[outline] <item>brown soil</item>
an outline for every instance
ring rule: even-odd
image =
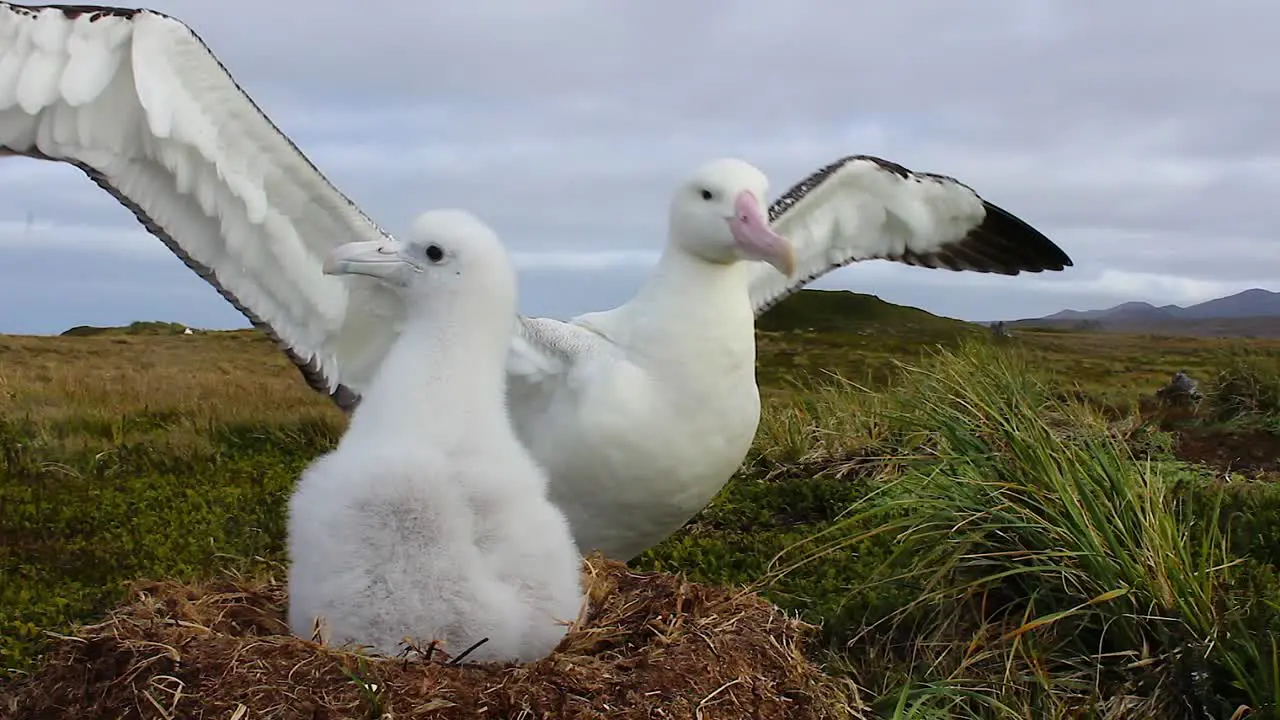
[[[1181,460],[1203,464],[1224,472],[1259,473],[1280,473],[1280,434],[1257,429],[1242,429],[1201,425],[1205,417],[1189,406],[1169,406],[1159,402],[1154,396],[1147,396],[1140,399],[1139,414],[1141,421],[1172,433],[1177,441],[1173,453]]]
[[[665,573],[631,573],[623,564],[591,557],[584,568],[590,605],[552,656],[526,665],[448,664],[443,657],[400,659],[369,656],[321,646],[287,634],[285,585],[280,581],[228,578],[199,586],[157,581],[136,586],[131,601],[111,612],[105,621],[58,640],[41,667],[29,678],[0,689],[0,715],[17,720],[233,718],[237,720],[372,718],[569,718],[827,719],[864,717],[853,687],[822,674],[802,653],[803,641],[813,630],[751,592],[695,584]]]
[[[1242,431],[1231,431],[1215,428],[1185,428],[1177,432],[1178,440],[1175,453],[1178,458],[1186,461],[1202,463],[1223,471],[1250,472],[1280,472],[1280,435],[1258,430]]]

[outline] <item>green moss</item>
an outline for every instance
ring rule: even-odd
[[[34,426],[11,421],[1,426],[0,508],[0,665],[21,670],[42,645],[41,629],[65,629],[70,623],[87,620],[121,599],[130,580],[169,577],[192,580],[236,564],[236,558],[282,558],[286,502],[296,477],[311,457],[325,450],[332,439],[312,426],[221,429],[210,452],[178,457],[160,446],[124,445],[109,453],[65,456],[51,463]],[[125,423],[150,422],[139,418],[124,418]]]

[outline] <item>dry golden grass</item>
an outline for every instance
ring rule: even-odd
[[[261,334],[249,330],[181,335],[62,337],[0,335],[0,417],[27,417],[43,425],[57,426],[97,418],[106,421],[130,415],[156,415],[179,418],[196,428],[217,424],[260,424],[291,423],[315,418],[341,426],[343,417],[326,398],[307,388],[282,352]],[[1205,380],[1223,353],[1242,348],[1280,360],[1280,339],[1250,340],[1021,331],[1013,341],[1039,369],[1100,396],[1122,399],[1150,393],[1179,369]],[[762,390],[769,398],[789,398],[798,383],[835,376],[876,387],[892,378],[896,362],[913,360],[936,342],[954,342],[955,333],[906,337],[853,333],[761,332],[758,350]]]
[[[280,426],[319,421],[338,434],[345,425],[345,418],[328,399],[308,388],[282,352],[264,336],[250,330],[183,336],[115,336],[69,337],[0,336],[0,418],[28,421],[46,445],[71,453],[106,451],[123,443],[148,442],[182,456],[207,452],[212,429],[235,425]]]
[[[93,414],[113,416],[141,413],[174,413],[197,420],[224,422],[294,421],[301,415],[327,415],[331,409],[329,401],[307,388],[282,352],[262,335],[247,331],[210,333],[192,336],[122,336],[64,337],[0,336],[0,415],[23,416],[54,423]]]

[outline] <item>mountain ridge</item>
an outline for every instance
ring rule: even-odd
[[[1130,301],[1107,308],[1090,310],[1065,309],[1043,317],[1018,320],[1012,322],[1024,322],[1028,320],[1082,320],[1142,316],[1154,318],[1222,319],[1231,318],[1280,316],[1280,293],[1260,288],[1252,288],[1235,294],[1213,299],[1184,307],[1174,304],[1158,306],[1142,301]]]
[[[1200,336],[1280,337],[1280,293],[1260,288],[1252,288],[1241,292],[1183,307],[1175,304],[1158,306],[1142,301],[1130,301],[1107,308],[1083,311],[1067,309],[1042,317],[1007,321],[1006,326],[1030,328],[1034,327],[1136,333],[1153,333]]]

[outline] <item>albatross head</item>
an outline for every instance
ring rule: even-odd
[[[676,189],[670,208],[671,238],[687,252],[710,263],[727,264],[742,260],[767,262],[789,277],[793,274],[795,266],[793,249],[789,241],[771,230],[764,208],[764,199],[768,190],[768,181],[764,174],[751,164],[735,159],[721,159],[704,164]]]
[[[426,212],[417,217],[405,239],[389,239],[349,243],[333,248],[324,261],[323,272],[330,275],[360,275],[372,277],[406,299],[407,307],[420,306],[418,299],[439,301],[449,297],[462,297],[469,301],[482,297],[491,299],[486,305],[503,302],[514,312],[516,285],[515,273],[506,250],[493,230],[472,214],[462,210],[445,209]]]

